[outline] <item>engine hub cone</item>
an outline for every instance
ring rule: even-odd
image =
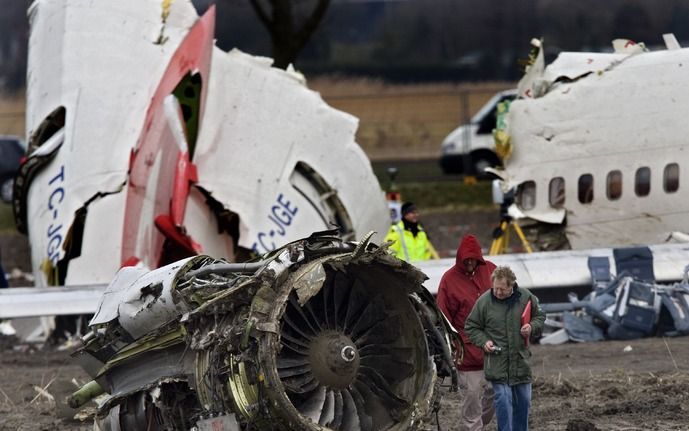
[[[350,385],[355,379],[358,371],[360,358],[357,348],[351,339],[347,336],[335,331],[329,331],[320,334],[314,338],[310,346],[308,356],[312,366],[312,371],[314,376],[322,385],[333,388],[342,389]]]

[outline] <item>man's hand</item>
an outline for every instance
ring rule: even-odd
[[[527,338],[530,336],[532,329],[530,324],[528,323],[524,325],[523,325],[520,330],[520,335],[521,333],[522,337]]]
[[[493,344],[492,340],[489,340],[484,344],[483,349],[486,353],[492,353],[495,349],[494,342]]]

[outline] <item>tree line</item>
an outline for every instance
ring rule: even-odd
[[[581,0],[574,2],[559,0],[414,0],[400,1],[356,0],[195,0],[196,8],[202,13],[212,2],[217,4],[216,32],[219,46],[226,50],[238,48],[248,53],[273,57],[277,67],[284,67],[291,62],[307,74],[352,74],[374,76],[400,81],[514,80],[519,77],[518,59],[527,56],[531,37],[544,37],[547,54],[553,55],[564,50],[606,50],[614,38],[627,38],[653,46],[662,44],[662,33],[673,32],[680,42],[689,45],[689,0]],[[25,80],[26,54],[28,31],[26,12],[30,0],[0,0],[0,84],[9,89],[23,88]]]

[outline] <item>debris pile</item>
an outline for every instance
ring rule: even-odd
[[[288,244],[254,263],[233,264],[203,256],[189,258],[150,272],[132,267],[122,269],[106,290],[80,350],[73,354],[93,379],[70,397],[74,408],[105,392],[96,417],[98,429],[231,429],[340,430],[417,429],[439,405],[438,385],[444,376],[456,377],[452,364],[451,331],[428,292],[420,285],[426,277],[412,266],[388,255],[386,250],[364,241],[360,243],[343,242],[330,231]]]
[[[653,255],[648,247],[617,249],[613,251],[617,269],[617,277],[611,277],[608,257],[590,257],[589,262],[593,283],[593,291],[581,300],[571,294],[569,303],[544,304],[543,309],[551,315],[546,324],[559,329],[541,339],[541,344],[558,344],[568,341],[597,341],[605,339],[633,339],[653,335],[672,336],[689,334],[689,265],[685,268],[683,281],[670,285],[656,284],[653,271]]]

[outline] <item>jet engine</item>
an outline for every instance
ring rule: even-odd
[[[104,294],[80,350],[73,354],[93,379],[69,398],[74,408],[99,395],[96,426],[102,430],[176,429],[221,430],[275,429],[284,430],[417,430],[439,405],[439,387],[444,377],[451,377],[455,389],[456,379],[450,347],[455,336],[422,283],[426,276],[412,266],[389,255],[386,248],[367,242],[344,242],[329,230],[289,244],[264,256],[260,261],[237,264],[202,256],[191,257],[152,271],[133,267],[121,269]]]

